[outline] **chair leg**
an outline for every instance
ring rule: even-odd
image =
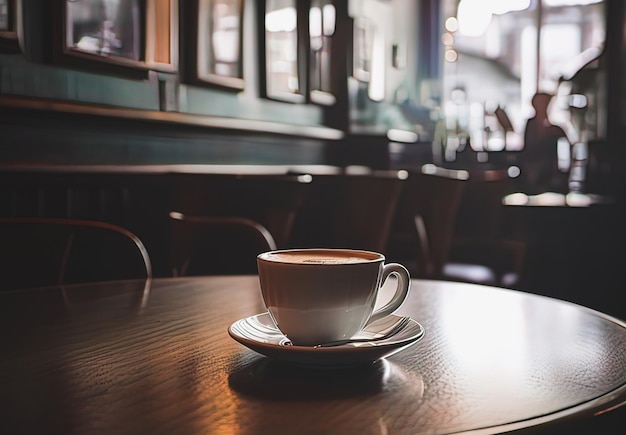
[[[414,222],[419,240],[420,255],[418,263],[421,268],[420,274],[427,276],[432,276],[434,272],[434,266],[431,253],[430,245],[425,222],[422,216],[418,214],[414,218]]]

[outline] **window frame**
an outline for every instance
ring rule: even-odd
[[[178,68],[179,24],[179,0],[167,0],[169,3],[169,17],[167,17],[169,22],[169,35],[165,33],[159,33],[160,26],[157,23],[160,18],[157,13],[157,2],[166,0],[150,0],[147,4],[145,61],[147,66],[151,69],[163,72],[175,72]],[[157,52],[159,44],[167,43],[169,50],[169,62],[161,61],[157,59]]]
[[[333,106],[336,102],[336,98],[333,79],[333,50],[334,42],[333,37],[337,28],[337,9],[335,5],[335,0],[310,0],[309,9],[308,35],[309,41],[309,47],[308,51],[309,55],[308,76],[308,89],[310,101],[313,103],[325,106]],[[312,46],[313,37],[311,33],[311,22],[310,20],[312,8],[320,6],[321,18],[321,26],[319,38],[322,45],[318,48]],[[329,5],[333,6],[334,14],[333,31],[329,34],[326,33],[325,23],[328,18],[324,14],[324,7]],[[318,53],[321,57],[326,56],[326,62],[316,60]],[[318,76],[320,80],[319,87],[313,81],[315,76]],[[326,77],[328,89],[323,89]],[[326,66],[329,70],[324,70]]]
[[[262,0],[257,3],[259,6],[258,21],[259,39],[259,63],[260,91],[261,97],[271,100],[294,103],[307,103],[308,78],[304,72],[305,71],[308,53],[308,37],[303,37],[303,29],[308,29],[308,17],[306,17],[303,24],[303,11],[306,7],[306,12],[308,15],[308,1],[303,1],[293,0],[296,11],[296,51],[295,55],[296,75],[298,82],[298,92],[291,93],[285,92],[272,92],[269,82],[269,61],[267,53],[268,47],[266,25],[267,9],[269,0]],[[304,42],[307,46],[304,51],[301,46]]]
[[[372,72],[373,50],[375,27],[369,18],[360,16],[354,19],[353,36],[354,43],[353,52],[353,71],[352,76],[360,82],[369,83],[371,79]]]
[[[297,68],[297,75],[299,91],[294,93],[282,92],[272,92],[269,84],[268,57],[267,53],[268,47],[266,23],[268,0],[259,0],[257,4],[258,37],[260,96],[267,99],[285,102],[304,104],[310,103],[326,107],[334,106],[337,102],[337,91],[332,72],[335,68],[336,58],[332,51],[328,52],[328,64],[330,80],[330,92],[319,89],[312,82],[313,75],[319,72],[315,70],[315,65],[312,59],[314,55],[311,42],[310,15],[315,2],[308,0],[294,0],[294,6],[296,10],[296,57],[295,64]],[[340,18],[337,11],[337,0],[322,1],[322,6],[329,3],[335,7],[335,30],[340,26],[339,22]],[[332,48],[332,34],[326,42]]]
[[[18,21],[17,10],[17,4],[16,0],[7,0],[8,14],[8,28],[4,30],[0,30],[0,53],[16,53],[20,51],[17,30]]]
[[[67,0],[54,0],[52,12],[53,21],[52,36],[52,63],[65,67],[116,75],[132,78],[146,78],[149,71],[172,73],[177,71],[178,65],[178,0],[138,0],[139,12],[139,26],[138,59],[131,59],[120,56],[100,54],[70,47],[67,42],[68,18]],[[169,2],[168,14],[169,28],[165,30],[166,34],[158,34],[160,28],[156,23],[158,19],[157,6],[158,2]],[[158,46],[163,44],[164,39],[169,49],[169,60],[165,61],[159,59],[156,51]]]
[[[238,35],[238,49],[235,75],[224,75],[209,71],[204,71],[204,65],[210,64],[214,58],[211,48],[211,42],[208,38],[211,34],[211,28],[201,32],[200,25],[200,20],[204,17],[210,18],[215,0],[184,0],[190,4],[185,4],[186,9],[185,30],[184,38],[186,47],[180,47],[186,59],[184,77],[186,83],[200,86],[213,87],[236,90],[243,90],[245,85],[244,74],[244,59],[243,54],[244,24],[243,26],[245,4],[245,0],[236,0],[238,8],[239,25],[237,29]],[[200,52],[204,48],[208,49],[204,52]]]

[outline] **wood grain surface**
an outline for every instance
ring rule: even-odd
[[[409,299],[397,313],[411,316],[426,328],[425,338],[406,350],[370,365],[338,370],[315,370],[288,365],[266,358],[234,341],[227,333],[228,326],[237,320],[264,311],[256,276],[125,281],[0,293],[0,433],[135,434],[439,434],[465,432],[484,434],[518,430],[528,432],[586,427],[598,434],[624,430],[623,408],[617,407],[626,400],[626,328],[623,322],[580,306],[532,294],[468,284],[413,280]]]

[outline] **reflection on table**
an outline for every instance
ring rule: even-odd
[[[414,280],[409,298],[397,314],[409,315],[423,325],[427,333],[421,341],[388,359],[359,367],[319,370],[287,365],[255,353],[228,337],[227,328],[235,321],[264,311],[256,276],[155,279],[147,289],[144,281],[125,281],[0,293],[1,358],[0,363],[0,420],[7,433],[213,433],[334,433],[445,434],[472,430],[484,434],[527,428],[551,431],[573,425],[605,434],[603,424],[611,424],[621,409],[593,417],[624,402],[626,398],[626,324],[606,315],[569,303],[520,292],[470,284]]]
[[[614,203],[611,198],[605,196],[594,194],[587,194],[579,192],[570,192],[566,194],[554,192],[547,192],[531,195],[519,192],[506,195],[503,199],[503,204],[507,206],[527,206],[550,207],[587,207],[595,205],[608,204]]]

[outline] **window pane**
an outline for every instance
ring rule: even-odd
[[[73,49],[105,56],[117,56],[134,60],[140,60],[139,50],[141,29],[139,0],[67,0],[67,21],[66,38],[67,48]]]
[[[9,7],[8,0],[0,0],[0,31],[6,31],[10,30],[9,23]]]
[[[268,96],[282,96],[297,95],[301,93],[298,75],[297,23],[296,0],[267,0],[265,20],[267,89]]]
[[[361,81],[368,82],[370,78],[372,64],[372,60],[374,36],[374,24],[368,19],[364,17],[359,17],[355,19],[354,26],[354,57],[353,74],[355,78]]]
[[[605,41],[605,19],[603,2],[595,2],[583,6],[572,1],[568,2],[553,0],[545,0],[540,38],[541,43],[539,63],[540,67],[539,88],[554,90],[560,77],[569,78],[590,60],[597,56]],[[568,41],[567,45],[561,42]]]
[[[236,78],[242,78],[241,49],[241,18],[242,4],[241,0],[201,0],[199,13],[198,72],[201,77],[207,78],[212,75]]]
[[[605,5],[603,0],[515,0],[488,2],[460,0],[453,27],[447,27],[444,42],[446,50],[456,54],[456,58],[445,58],[442,103],[448,122],[448,133],[453,136],[469,134],[471,147],[478,151],[500,148],[501,137],[505,138],[506,150],[523,150],[523,133],[526,121],[533,113],[531,98],[538,90],[556,94],[555,104],[551,105],[551,120],[563,126],[573,140],[584,135],[590,138],[602,136],[601,109],[597,102],[601,101],[603,92],[602,66],[598,60],[605,42]],[[511,122],[514,132],[507,132],[498,124],[495,131],[488,123],[494,107],[505,108]],[[570,92],[584,94],[588,102],[583,119],[581,110],[570,109],[567,104]],[[454,98],[462,94],[464,98]]]
[[[335,31],[335,8],[331,0],[313,0],[311,4],[311,8],[309,12],[310,57],[310,86],[312,92],[319,91],[328,93],[332,93],[331,79],[331,61],[332,37]]]

